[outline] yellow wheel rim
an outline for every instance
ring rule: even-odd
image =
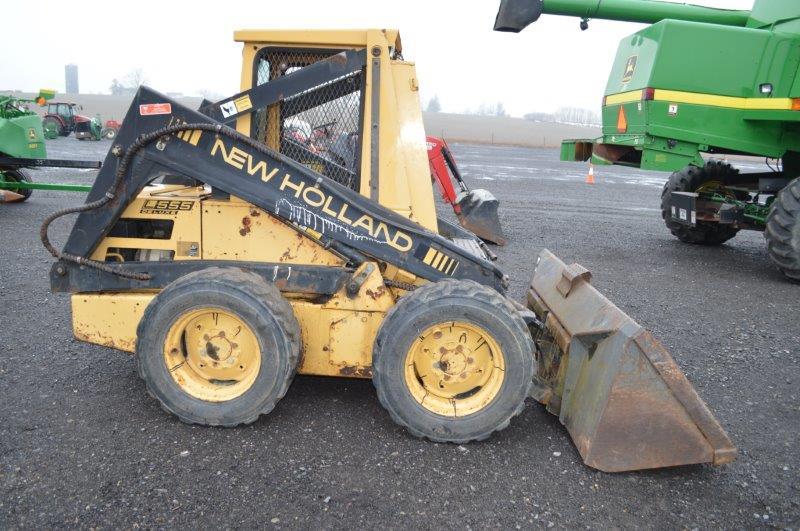
[[[235,314],[218,308],[201,308],[186,313],[174,322],[167,335],[164,345],[164,358],[166,366],[173,379],[184,392],[196,398],[211,402],[223,402],[239,397],[251,387],[259,372],[261,364],[261,352],[255,335],[249,326]]]
[[[467,322],[455,321],[431,326],[418,336],[407,353],[404,376],[406,385],[415,400],[429,411],[443,416],[456,417],[472,414],[488,406],[498,394],[504,380],[505,362],[501,349],[493,337],[480,327]]]

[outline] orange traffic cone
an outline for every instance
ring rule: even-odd
[[[588,184],[595,184],[594,171],[593,164],[589,163],[589,170],[587,175],[585,181]]]

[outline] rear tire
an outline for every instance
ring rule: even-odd
[[[32,183],[33,181],[29,175],[21,169],[16,169],[12,170],[5,170],[3,171],[5,182],[21,182]],[[10,191],[19,194],[24,197],[20,201],[24,201],[31,197],[33,190],[26,188],[21,188],[17,189],[11,188]]]
[[[101,134],[102,138],[112,140],[115,138],[117,133],[115,129],[111,128],[107,128],[103,130]]]
[[[168,285],[148,306],[138,326],[136,352],[140,376],[144,379],[149,393],[157,399],[163,408],[186,423],[230,427],[254,422],[261,414],[269,413],[286,393],[296,371],[300,353],[300,329],[291,307],[279,290],[254,273],[231,268],[210,268],[186,275]]]
[[[54,118],[50,117],[46,117],[43,121],[43,129],[49,127],[56,131],[56,135],[52,138],[56,138],[59,136],[64,136],[64,128],[62,123],[58,120]]]
[[[534,346],[528,329],[509,301],[496,292],[473,281],[447,280],[424,285],[400,299],[387,315],[377,335],[373,352],[373,382],[381,403],[393,420],[414,435],[438,442],[464,443],[484,439],[508,426],[512,418],[521,412],[530,388],[534,371]]]
[[[785,276],[793,281],[800,282],[800,178],[796,178],[780,191],[772,204],[766,223],[765,238],[767,242],[767,248],[770,259]]]
[[[687,226],[672,220],[669,203],[671,192],[694,192],[703,185],[712,181],[724,182],[724,176],[739,173],[727,163],[719,161],[710,161],[702,168],[689,166],[671,175],[662,192],[661,213],[665,223],[670,232],[680,240],[687,243],[706,245],[719,245],[733,238],[739,230],[726,225],[710,222],[698,221],[695,227]]]

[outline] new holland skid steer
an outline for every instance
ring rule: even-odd
[[[71,293],[74,333],[78,339],[135,353],[141,378],[164,409],[188,423],[219,426],[244,425],[271,411],[286,392],[295,374],[372,378],[380,401],[394,420],[416,436],[457,443],[481,440],[506,427],[532,395],[562,420],[587,465],[609,472],[699,463],[723,464],[735,458],[735,447],[668,353],[651,335],[591,287],[589,271],[576,264],[567,266],[545,249],[539,256],[528,294],[528,308],[505,297],[508,280],[471,232],[436,218],[414,64],[404,61],[397,30],[345,31],[239,31],[234,38],[244,44],[240,94],[192,110],[145,86],[138,91],[85,204],[50,215],[42,227],[43,244],[58,259],[51,271],[52,291]],[[286,132],[300,121],[327,125],[330,139],[312,148]],[[61,215],[80,213],[62,252],[48,240],[48,226]]]

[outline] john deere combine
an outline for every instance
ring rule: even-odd
[[[506,427],[533,395],[564,423],[586,463],[601,470],[618,471],[696,463],[724,464],[735,458],[735,447],[668,353],[649,333],[590,286],[591,273],[577,264],[567,266],[546,249],[538,256],[526,307],[505,297],[509,281],[473,234],[436,217],[414,64],[404,60],[397,30],[335,31],[252,31],[236,32],[243,45],[242,92],[194,111],[145,86],[139,89],[84,205],[53,213],[42,226],[42,242],[57,259],[51,270],[51,289],[72,294],[73,330],[78,339],[135,353],[141,378],[164,409],[187,423],[222,426],[246,424],[271,411],[286,392],[295,374],[372,378],[379,400],[394,420],[413,434],[437,441],[462,443],[483,439]],[[353,164],[296,140],[290,128],[299,121],[331,124],[331,145],[341,142]],[[63,251],[48,240],[48,228],[56,218],[71,213],[79,213]]]
[[[608,82],[602,104],[603,134],[598,139],[564,141],[561,160],[584,160],[674,172],[665,186],[661,202],[662,215],[670,231],[683,242],[716,246],[734,237],[739,230],[765,230],[768,253],[775,265],[790,279],[800,280],[800,149],[800,3],[796,0],[756,0],[751,11],[725,10],[647,0],[502,0],[495,24],[495,30],[519,32],[543,13],[579,17],[582,30],[588,28],[589,20],[595,18],[653,24],[621,40]],[[703,155],[753,155],[766,158],[772,171],[742,174],[725,162],[704,159]]]

